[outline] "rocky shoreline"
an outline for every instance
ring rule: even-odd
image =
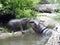
[[[0,33],[0,39],[5,39],[13,37],[19,37],[23,35],[25,33],[29,32],[29,30],[25,30],[24,32],[23,30],[23,34],[21,31],[9,33],[10,32],[4,33]]]

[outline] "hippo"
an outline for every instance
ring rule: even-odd
[[[19,19],[13,19],[9,21],[7,25],[8,29],[10,29],[10,33],[12,31],[16,32],[17,31],[23,31],[23,29],[22,25],[28,22],[29,20],[29,18],[23,18]]]
[[[32,29],[38,34],[43,34],[50,35],[50,37],[52,33],[52,29],[50,29],[38,21],[36,20],[30,20],[29,22]]]

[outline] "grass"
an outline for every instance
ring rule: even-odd
[[[57,13],[56,16],[53,17],[54,19],[60,21],[60,13]]]
[[[0,27],[0,31],[4,33],[10,32],[8,28],[4,27]]]

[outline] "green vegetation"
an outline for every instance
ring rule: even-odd
[[[53,17],[55,20],[60,21],[60,13],[57,13],[56,16]]]
[[[9,30],[5,27],[0,27],[0,31],[4,33],[4,32],[7,33],[5,32],[10,32],[10,30]]]
[[[39,2],[41,1],[39,0],[0,0],[0,10],[3,9],[3,13],[7,13],[12,12],[13,15],[13,13],[16,14],[16,18],[29,17],[33,16],[32,15],[32,13],[34,10],[35,5]]]

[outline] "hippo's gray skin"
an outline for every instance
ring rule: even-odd
[[[50,35],[51,37],[52,31],[52,30],[47,28],[47,27],[40,23],[38,22],[40,21],[34,20],[30,20],[29,24],[30,22],[30,25],[34,31],[38,34],[43,34]]]
[[[19,31],[23,31],[23,29],[22,25],[28,22],[29,20],[29,18],[22,18],[20,19],[13,19],[9,21],[7,25],[9,27],[7,28],[11,30],[9,31],[15,31],[13,32]]]

